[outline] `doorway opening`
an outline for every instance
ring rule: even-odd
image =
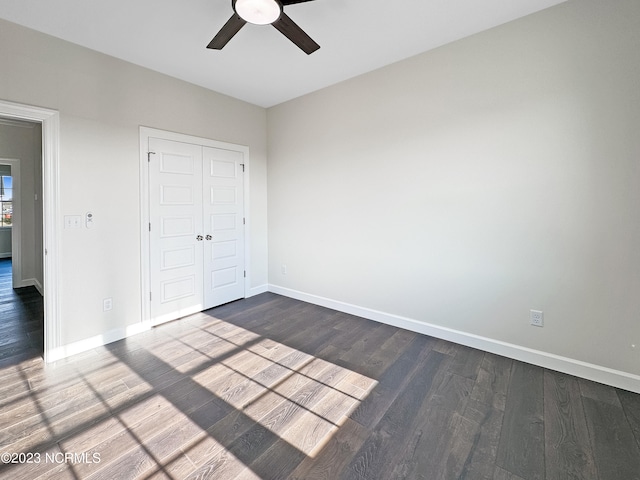
[[[44,345],[43,318],[42,255],[41,250],[42,244],[41,137],[40,124],[0,119],[0,155],[19,155],[23,160],[0,158],[0,361],[12,362],[43,355]],[[21,170],[27,174],[21,176]]]
[[[32,287],[31,294],[39,296],[38,290],[45,294],[40,307],[34,306],[29,294],[20,298],[25,309],[36,311],[41,308],[41,345],[40,350],[46,362],[51,362],[63,357],[63,351],[60,346],[58,262],[58,224],[60,219],[58,193],[59,137],[59,113],[52,110],[9,102],[0,100],[0,118],[8,122],[30,122],[41,126],[41,156],[38,164],[41,174],[41,193],[39,199],[41,203],[41,216],[33,221],[40,224],[40,243],[33,244],[33,249],[40,251],[42,272],[40,282],[35,278],[25,278],[20,271],[19,280]],[[16,256],[16,246],[12,246],[11,261],[3,260],[3,271],[10,266],[11,272],[11,290],[15,284],[14,274],[16,266],[21,269],[23,262],[16,262],[16,258],[23,255],[21,242]],[[18,218],[12,211],[13,228]],[[16,187],[12,179],[12,188]],[[33,237],[34,242],[39,241]]]

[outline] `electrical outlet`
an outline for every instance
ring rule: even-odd
[[[530,324],[534,326],[541,327],[545,326],[544,325],[544,316],[542,311],[532,310],[530,310]]]
[[[287,273],[287,266],[286,264],[282,264],[281,269],[281,271],[282,275],[286,275]]]
[[[80,228],[81,226],[81,220],[83,218],[79,215],[65,215],[64,218],[64,229]]]
[[[112,310],[113,302],[112,303],[112,298],[105,298],[103,301],[103,310],[104,312]]]

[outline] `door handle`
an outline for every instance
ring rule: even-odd
[[[201,235],[197,235],[196,239],[197,241],[201,241],[203,240],[203,236]]]
[[[208,240],[212,240],[212,236],[210,235],[206,235],[205,239]]]

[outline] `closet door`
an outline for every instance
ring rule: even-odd
[[[243,171],[244,155],[242,151],[192,144],[157,138],[149,138],[149,154],[150,281],[150,314],[153,324],[159,324],[226,303],[244,297],[245,260]]]
[[[149,138],[149,145],[149,166],[150,259],[151,315],[154,325],[203,310],[203,246],[202,171],[202,146],[154,138]]]
[[[204,245],[204,286],[205,308],[209,308],[244,297],[244,240],[243,167],[244,160],[242,152],[210,147],[203,147],[203,199],[205,240]]]

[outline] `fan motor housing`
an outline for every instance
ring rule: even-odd
[[[251,24],[262,25],[272,24],[279,19],[283,11],[283,4],[278,0],[232,0],[232,9],[244,20]]]

